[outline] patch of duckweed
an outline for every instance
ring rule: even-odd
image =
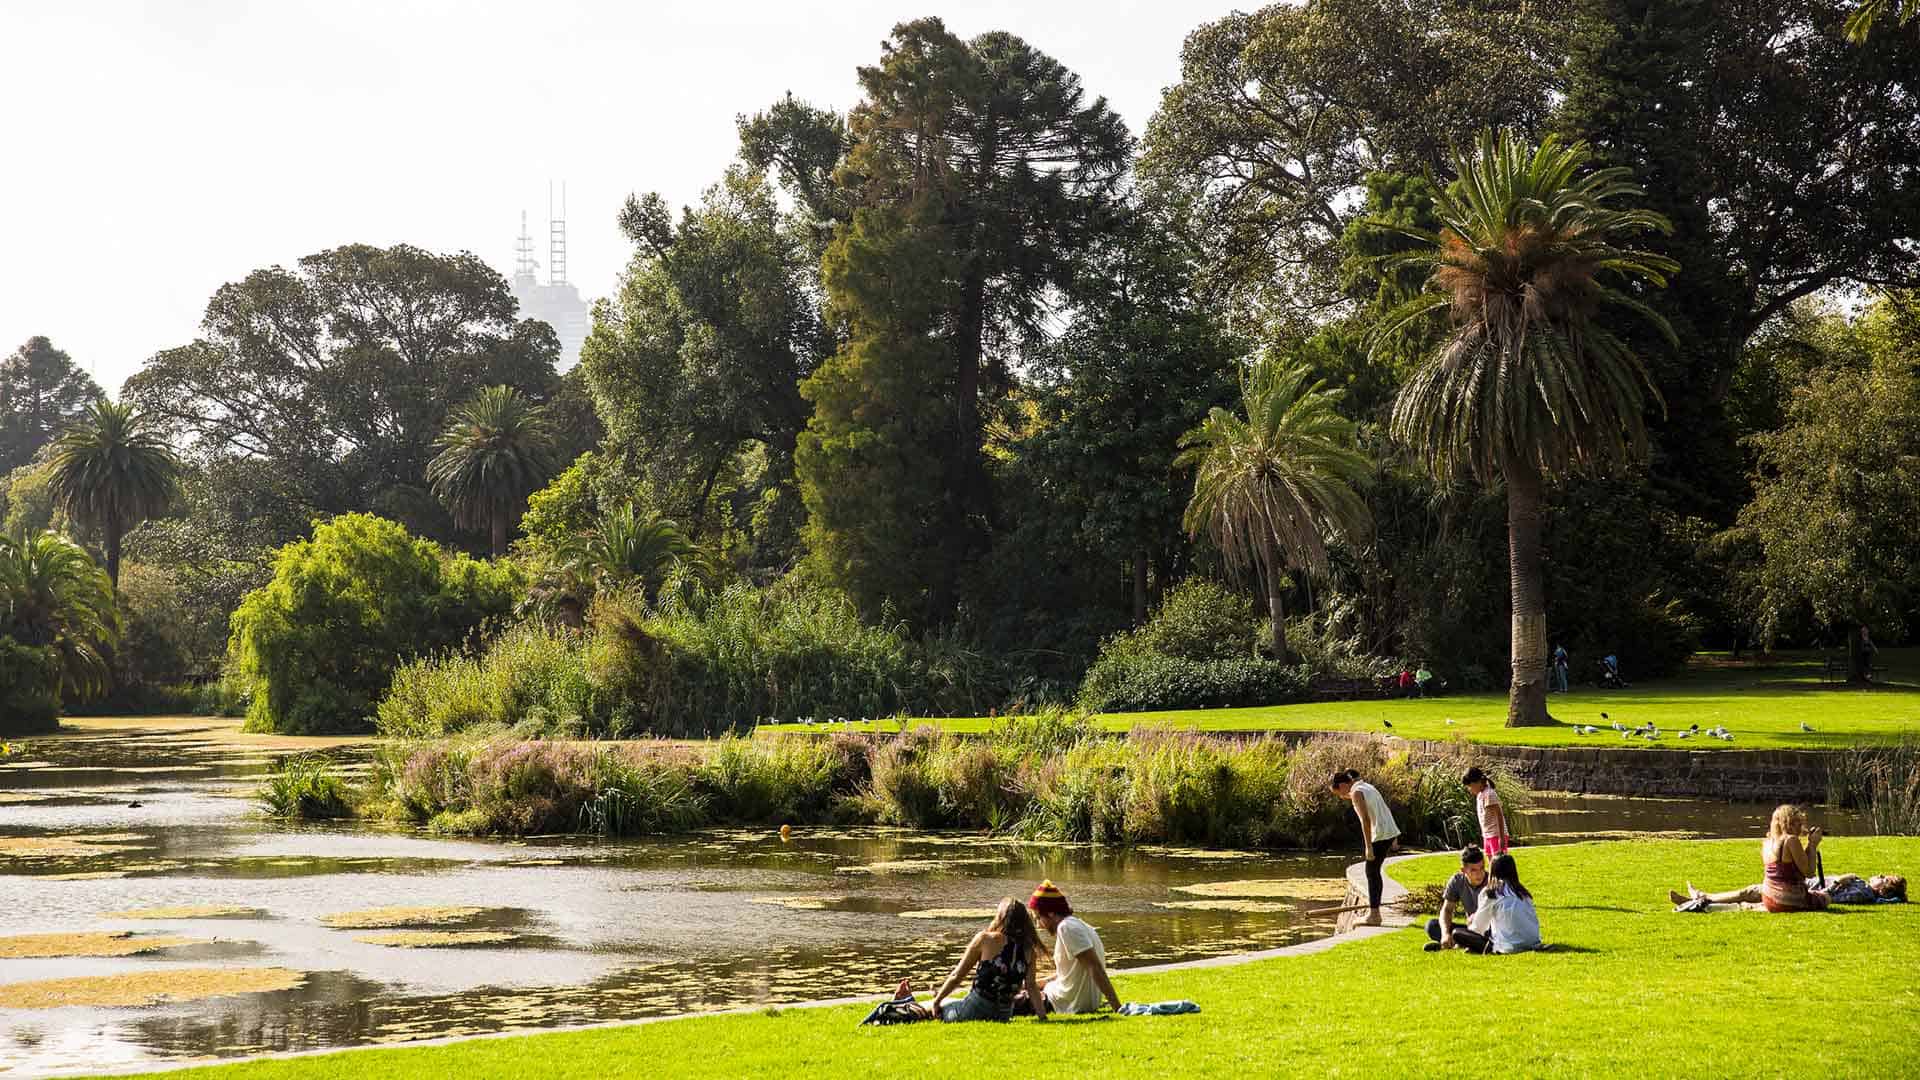
[[[1005,860],[982,858],[915,859],[911,858],[876,862],[853,866],[839,866],[835,868],[835,873],[883,875],[927,873],[966,866],[989,865],[1000,865]]]
[[[1174,886],[1173,891],[1209,898],[1242,899],[1340,900],[1346,897],[1347,883],[1345,879],[1296,878],[1282,879],[1233,880]]]
[[[750,903],[783,907],[792,910],[825,910],[834,904],[842,902],[844,898],[836,897],[804,896],[776,896],[751,898]]]
[[[220,918],[261,915],[261,910],[253,907],[226,905],[176,905],[124,910],[104,913],[102,918],[125,919],[175,920]]]
[[[1188,860],[1241,860],[1268,857],[1259,852],[1242,850],[1208,849],[1145,845],[1132,849],[1138,854],[1160,858]]]
[[[45,801],[55,797],[52,793],[31,791],[0,791],[0,805],[29,803]]]
[[[320,917],[321,924],[338,929],[374,929],[448,925],[467,921],[487,910],[480,907],[456,906],[422,907],[391,906],[332,914]]]
[[[997,912],[996,908],[988,907],[978,908],[938,908],[899,912],[901,918],[934,920],[945,919],[959,919],[992,918]]]
[[[35,880],[44,881],[82,881],[120,879],[130,876],[129,871],[123,870],[106,871],[77,872],[49,875],[41,875]]]
[[[148,838],[144,835],[132,833],[104,833],[51,836],[0,837],[0,858],[41,859],[83,858],[107,854],[137,850]]]
[[[422,931],[414,930],[375,934],[356,935],[354,940],[363,943],[390,947],[415,948],[455,947],[472,945],[495,944],[516,940],[519,935],[501,931]]]
[[[0,936],[0,959],[28,959],[129,956],[182,945],[204,943],[190,938],[174,936],[155,936],[137,937],[126,931],[93,931]]]
[[[72,1006],[125,1007],[295,989],[305,981],[304,973],[283,968],[239,967],[190,969],[149,969],[113,975],[62,978],[0,984],[0,1008],[39,1009]]]

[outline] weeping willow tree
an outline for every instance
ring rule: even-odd
[[[1327,569],[1326,539],[1334,533],[1357,536],[1371,532],[1371,516],[1358,490],[1371,476],[1371,463],[1354,447],[1354,425],[1334,408],[1341,393],[1313,380],[1305,365],[1289,365],[1270,357],[1257,364],[1243,388],[1244,416],[1216,406],[1202,423],[1182,437],[1176,465],[1196,468],[1194,492],[1184,514],[1184,525],[1192,536],[1207,532],[1234,573],[1257,578],[1267,594],[1274,656],[1285,660],[1284,593],[1290,568],[1322,575]]]
[[[1547,640],[1541,541],[1545,482],[1584,470],[1601,470],[1643,461],[1647,445],[1646,408],[1662,403],[1645,363],[1612,327],[1615,313],[1644,320],[1675,345],[1673,330],[1660,315],[1624,290],[1636,283],[1662,287],[1679,265],[1663,256],[1619,246],[1620,239],[1639,233],[1671,231],[1670,222],[1653,211],[1617,205],[1645,194],[1621,167],[1582,172],[1591,157],[1585,143],[1565,145],[1550,137],[1535,148],[1505,132],[1481,134],[1473,153],[1456,158],[1457,180],[1434,200],[1439,231],[1395,227],[1422,244],[1388,261],[1432,268],[1422,292],[1383,318],[1376,330],[1375,348],[1421,322],[1443,317],[1449,321],[1443,342],[1403,385],[1394,404],[1390,426],[1441,482],[1467,475],[1485,485],[1506,485],[1511,599],[1511,665],[1509,727],[1550,723],[1546,707]]]

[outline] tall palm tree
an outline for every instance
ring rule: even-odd
[[[696,549],[673,520],[637,513],[629,503],[602,514],[591,531],[575,547],[571,564],[574,572],[583,578],[611,585],[640,581],[650,594],[656,592],[675,563],[694,556]]]
[[[117,589],[124,535],[141,523],[164,512],[178,492],[182,467],[179,459],[146,415],[130,403],[116,403],[101,397],[54,441],[50,456],[50,489],[73,519],[103,535],[108,580]]]
[[[54,646],[61,663],[63,691],[82,699],[104,692],[109,679],[108,652],[119,638],[120,624],[111,581],[81,547],[53,533],[0,535],[0,635],[30,647]]]
[[[1550,137],[1534,149],[1507,133],[1482,132],[1473,155],[1456,157],[1457,180],[1436,198],[1439,233],[1400,229],[1424,243],[1398,260],[1432,268],[1422,292],[1385,317],[1377,329],[1377,343],[1445,309],[1452,322],[1441,345],[1401,388],[1393,408],[1392,429],[1442,482],[1467,474],[1486,485],[1504,481],[1508,506],[1512,670],[1508,725],[1551,723],[1545,704],[1547,648],[1541,554],[1544,481],[1576,471],[1638,461],[1646,454],[1646,405],[1661,402],[1645,364],[1600,314],[1612,307],[1644,320],[1674,344],[1673,331],[1662,317],[1619,287],[1636,281],[1662,287],[1679,265],[1661,256],[1615,245],[1618,238],[1647,231],[1670,232],[1670,222],[1652,211],[1609,205],[1644,194],[1621,167],[1579,173],[1591,157],[1585,144],[1564,145]]]
[[[528,496],[545,484],[555,471],[553,456],[555,440],[541,409],[517,390],[502,385],[485,388],[451,412],[448,426],[434,444],[439,451],[425,470],[436,495],[450,508],[460,528],[489,530],[493,556],[504,555],[510,530],[524,511]]]
[[[1371,531],[1371,516],[1358,490],[1372,476],[1369,460],[1353,446],[1355,425],[1334,408],[1342,393],[1310,379],[1309,368],[1266,358],[1257,364],[1243,388],[1244,417],[1219,407],[1181,439],[1177,465],[1197,467],[1194,490],[1183,519],[1191,535],[1208,531],[1234,573],[1255,576],[1266,588],[1275,658],[1286,660],[1283,595],[1290,567],[1324,574],[1327,564],[1325,537],[1332,532],[1358,537]]]

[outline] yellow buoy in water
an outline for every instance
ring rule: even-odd
[[[792,828],[790,824],[784,824],[780,827],[779,834],[783,841],[791,840]]]

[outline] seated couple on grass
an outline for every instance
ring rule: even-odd
[[[1702,912],[1753,910],[1781,913],[1824,910],[1832,903],[1853,904],[1905,902],[1907,881],[1898,875],[1880,875],[1864,880],[1856,874],[1843,874],[1811,887],[1807,881],[1814,876],[1824,832],[1817,826],[1809,827],[1805,809],[1785,803],[1774,810],[1762,848],[1764,881],[1739,889],[1715,893],[1701,892],[1688,881],[1686,895],[1670,889],[1669,896],[1677,911]]]
[[[1051,881],[1042,881],[1023,909],[1013,897],[1002,898],[991,922],[973,937],[962,957],[927,1007],[914,1002],[911,980],[901,980],[893,1000],[880,1005],[867,1022],[892,1023],[934,1018],[945,1022],[1007,1020],[1016,1015],[1031,1015],[1043,1022],[1050,1016],[1097,1012],[1103,1000],[1118,1012],[1122,1006],[1106,970],[1104,947],[1096,931],[1075,915],[1063,894]],[[1053,963],[1055,975],[1038,985],[1035,970],[1040,941],[1035,924],[1054,936]],[[971,972],[973,980],[967,996],[951,1002],[947,1000]]]
[[[1542,946],[1538,918],[1531,893],[1521,884],[1513,856],[1504,854],[1493,860],[1490,870],[1486,865],[1484,852],[1470,845],[1461,854],[1461,868],[1444,887],[1439,917],[1427,923],[1427,952],[1458,948],[1476,954],[1510,954],[1538,949]],[[1463,909],[1469,920],[1465,927],[1453,924],[1454,911]]]

